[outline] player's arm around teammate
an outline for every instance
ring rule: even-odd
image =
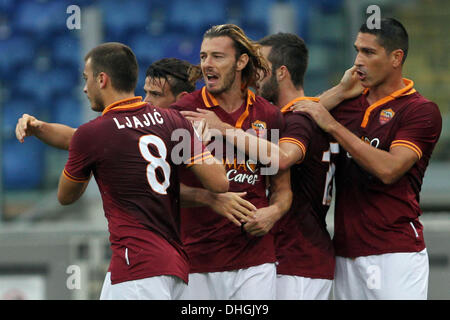
[[[336,140],[352,157],[362,168],[379,178],[385,184],[391,184],[395,182],[407,172],[414,164],[418,159],[417,153],[408,148],[392,148],[388,151],[377,149],[368,144],[338,122],[332,116],[320,102],[304,101],[297,110],[308,113],[324,131],[332,135]]]
[[[218,116],[213,111],[202,109],[197,109],[197,112],[191,111],[180,111],[188,120],[195,121],[199,121],[206,118],[207,123],[210,128],[218,130],[226,139],[230,143],[236,146],[240,152],[247,154],[250,152],[251,146],[257,146],[256,153],[260,162],[268,165],[272,165],[274,161],[277,161],[280,167],[286,167],[284,162],[286,156],[279,146],[265,139],[260,138],[241,129],[235,127],[220,120]],[[238,141],[245,141],[245,143],[238,143]],[[262,153],[261,150],[265,150]]]

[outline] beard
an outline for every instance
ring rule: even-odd
[[[261,96],[270,102],[274,104],[277,104],[279,96],[279,85],[274,74],[272,74],[270,78],[262,85],[259,91],[259,95]]]
[[[104,109],[105,108],[103,99],[102,98],[99,94],[95,94],[90,100],[91,104],[91,109],[94,111],[98,112],[102,112]]]
[[[237,64],[235,63],[231,68],[224,76],[223,84],[222,86],[218,88],[208,89],[210,93],[218,95],[223,93],[227,91],[232,87],[234,83],[237,70]]]

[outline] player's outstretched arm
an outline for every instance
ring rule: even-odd
[[[242,222],[248,222],[253,219],[256,208],[255,206],[243,198],[246,194],[246,192],[237,193],[233,192],[219,193],[211,192],[205,189],[192,187],[181,184],[180,189],[181,206],[184,207],[208,206],[217,213],[227,218],[239,227]]]
[[[53,147],[61,149],[68,150],[72,136],[76,130],[68,126],[56,123],[49,123],[39,120],[33,116],[24,113],[18,120],[15,131],[17,139],[23,144],[25,137],[30,136],[35,136],[45,143]]]
[[[244,229],[250,234],[254,236],[262,236],[268,233],[279,219],[289,210],[292,203],[292,193],[290,179],[290,169],[286,170],[280,171],[274,176],[271,176],[271,188],[270,204],[269,206],[258,209],[255,214],[255,219],[245,224]]]

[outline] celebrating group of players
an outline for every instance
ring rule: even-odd
[[[420,216],[419,194],[425,170],[441,132],[442,120],[437,105],[421,96],[413,87],[413,81],[403,78],[402,69],[408,50],[408,34],[396,19],[382,19],[380,29],[370,29],[362,24],[354,44],[357,53],[353,67],[346,71],[340,83],[317,97],[305,96],[303,83],[308,61],[308,50],[303,40],[294,34],[278,33],[254,42],[238,26],[230,24],[213,26],[205,32],[201,46],[199,67],[171,57],[154,62],[147,70],[144,89],[146,93],[144,101],[134,94],[138,73],[136,58],[130,48],[120,43],[105,43],[94,48],[85,57],[84,76],[86,83],[84,89],[94,111],[101,112],[101,116],[75,129],[57,123],[47,123],[25,114],[17,121],[16,136],[22,143],[26,136],[34,135],[49,145],[69,150],[69,158],[59,181],[58,198],[62,204],[70,204],[80,198],[93,174],[99,187],[110,234],[112,256],[100,299],[313,299],[329,299],[332,287],[334,299],[426,299],[429,267]],[[189,151],[182,154],[183,164],[176,165],[172,156],[179,146],[172,133],[181,127],[190,133]],[[334,239],[328,234],[325,219],[331,201],[333,178],[335,183]],[[276,174],[264,175],[262,169],[275,163]],[[221,155],[213,145],[233,152]],[[196,80],[204,80],[204,86],[196,91]],[[252,153],[251,146],[256,146],[262,152]]]

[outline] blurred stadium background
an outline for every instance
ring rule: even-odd
[[[360,25],[367,19],[366,8],[374,3],[380,7],[382,17],[394,16],[404,23],[410,35],[410,50],[405,68],[405,76],[414,80],[417,90],[439,105],[444,119],[443,132],[426,175],[422,193],[423,221],[430,260],[429,299],[450,299],[450,113],[449,66],[450,36],[447,29],[450,16],[450,2],[445,0],[364,1],[356,0],[158,0],[93,0],[0,0],[0,119],[1,123],[0,236],[0,299],[97,299],[109,261],[108,236],[100,198],[95,181],[91,181],[88,191],[76,205],[61,207],[55,198],[58,179],[67,157],[67,152],[52,149],[34,138],[27,138],[23,146],[16,140],[14,132],[17,119],[26,112],[46,121],[63,123],[75,127],[95,117],[82,91],[81,73],[84,54],[99,42],[116,41],[128,44],[136,53],[140,68],[140,78],[136,94],[144,96],[143,87],[145,70],[152,61],[165,57],[177,57],[197,64],[202,34],[210,25],[228,23],[240,24],[250,38],[257,40],[270,33],[281,31],[296,33],[305,39],[310,51],[310,60],[306,78],[306,93],[315,95],[335,84],[354,59],[353,40]],[[66,23],[73,12],[65,12],[70,5],[78,5],[81,15],[81,28],[70,30]],[[331,211],[329,215],[330,231],[333,224]]]

